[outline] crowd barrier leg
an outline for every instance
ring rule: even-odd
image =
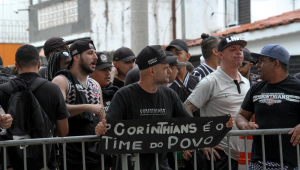
[[[6,149],[8,148],[4,147],[3,146],[3,151],[4,165],[4,170],[7,170],[7,156],[6,153],[7,155],[7,150]]]
[[[295,146],[297,147],[297,162],[298,170],[300,170],[300,163],[299,150],[299,145]]]
[[[213,151],[213,147],[210,148],[211,154],[211,159],[210,157],[211,166],[211,170],[214,170],[214,161],[213,156],[214,158]],[[206,158],[205,157],[205,159],[206,159]]]
[[[177,157],[177,152],[173,152],[175,165],[175,170],[178,170],[178,166]]]
[[[23,150],[24,164],[24,170],[27,170],[27,159],[26,154],[27,156],[26,152],[26,148],[24,145]]]
[[[43,158],[44,170],[47,170],[48,169],[47,165],[46,156],[46,144],[43,144]],[[50,154],[49,152],[48,154]]]
[[[63,158],[64,170],[67,170],[66,159],[66,143],[63,143]]]
[[[139,153],[134,153],[134,157],[131,158],[134,158],[134,169],[136,170],[140,170],[140,162]],[[158,161],[158,156],[156,156],[157,158],[157,163]]]
[[[196,152],[197,150],[192,151],[195,153],[193,153],[194,157],[193,160],[194,158],[194,170],[197,170],[197,156]]]
[[[85,144],[86,143],[82,142],[82,158],[83,170],[86,170],[86,166],[85,157]]]
[[[282,143],[281,134],[277,135],[279,136],[279,143],[280,157],[280,161],[281,169],[283,170],[283,156],[282,147]]]
[[[266,170],[266,162],[265,151],[265,147],[264,136],[262,133],[261,137],[262,141],[262,146],[263,160],[263,166],[264,170]]]
[[[128,163],[127,158],[127,154],[121,154],[122,170],[128,170]]]
[[[251,155],[251,151],[253,140],[253,136],[239,136],[240,144],[241,147],[242,145],[240,152],[240,156],[238,160],[238,169],[241,170],[248,170],[249,168],[250,161]]]
[[[104,161],[104,154],[101,154],[101,166],[102,170],[105,170]]]
[[[233,169],[231,167],[231,158],[230,145],[230,136],[227,137],[228,151],[228,166],[229,170]]]

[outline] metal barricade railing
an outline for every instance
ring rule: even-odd
[[[43,145],[43,152],[44,168],[47,169],[46,154],[46,144],[52,144],[59,143],[63,144],[63,161],[64,169],[67,170],[66,155],[66,143],[70,143],[81,142],[82,144],[82,154],[83,170],[86,170],[85,157],[85,142],[90,142],[99,141],[99,137],[93,135],[88,136],[62,137],[50,138],[30,139],[18,140],[0,141],[0,147],[3,148],[3,158],[4,170],[6,170],[7,166],[6,161],[7,163],[7,147],[15,146],[38,145]],[[254,135],[261,135],[262,141],[263,166],[264,170],[266,169],[265,145],[264,140],[264,135],[278,135],[279,139],[280,161],[281,169],[283,169],[283,158],[282,143],[281,134],[287,134],[293,129],[288,128],[284,129],[267,129],[261,130],[263,129],[253,130],[233,130],[228,132],[227,136],[228,146],[230,146],[230,136],[244,136],[245,150],[246,160],[248,160],[247,141],[247,136]],[[121,154],[122,170],[128,170],[128,154]],[[131,158],[134,163],[134,170],[140,170],[139,154],[135,153]],[[194,169],[197,170],[197,159],[196,150],[193,151]],[[298,169],[300,169],[299,144],[296,148],[297,150],[297,161]],[[230,170],[231,168],[231,158],[230,147],[228,147],[228,164]],[[210,148],[211,152],[211,169],[213,170],[214,168],[213,152],[213,148]],[[24,159],[24,169],[26,170],[26,164],[27,166],[26,157],[26,148],[25,146],[23,151]],[[156,152],[155,157],[156,169],[159,170],[159,164],[158,155]],[[104,170],[104,166],[105,164],[104,160],[104,156],[105,155],[101,154],[101,162],[102,170]],[[178,170],[177,154],[174,154],[175,164],[175,170]],[[249,169],[248,161],[246,161],[246,169]]]
[[[3,148],[3,162],[4,170],[7,170],[7,147],[16,146],[38,145],[43,145],[43,157],[44,169],[47,170],[46,153],[46,144],[54,144],[59,143],[63,144],[63,159],[64,169],[67,170],[66,157],[66,143],[72,143],[81,142],[82,144],[82,152],[83,170],[86,170],[85,157],[85,142],[91,142],[98,141],[101,139],[95,135],[92,135],[88,136],[80,136],[68,137],[64,137],[46,138],[32,139],[14,140],[0,141],[0,147]],[[26,149],[26,147],[23,148],[24,162],[24,170],[27,170]],[[104,170],[104,156],[105,155],[101,154],[101,158],[102,170]]]

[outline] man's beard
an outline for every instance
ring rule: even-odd
[[[87,75],[94,72],[94,70],[90,68],[89,64],[88,64],[85,62],[84,61],[82,55],[80,55],[80,64],[79,65],[81,69],[83,74]]]

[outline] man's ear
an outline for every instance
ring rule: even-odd
[[[156,71],[154,67],[149,67],[148,69],[149,75],[153,76],[154,77],[156,73]]]
[[[218,53],[219,58],[222,60],[223,58],[223,54],[220,50]]]
[[[253,65],[252,61],[250,64],[249,62],[249,68],[250,70]]]
[[[19,67],[17,63],[15,63],[15,66],[18,72],[19,72]]]
[[[41,65],[41,61],[39,61],[38,64],[38,70],[39,70]]]
[[[186,54],[187,60],[188,61],[190,59],[191,55],[192,54],[188,53]]]
[[[114,64],[115,68],[119,68],[119,65],[117,61],[113,61],[113,66]]]
[[[276,60],[272,63],[274,63],[274,67],[277,69],[281,67],[280,64],[279,60]]]
[[[218,56],[218,50],[215,48],[214,49],[213,47],[212,52],[215,56]]]

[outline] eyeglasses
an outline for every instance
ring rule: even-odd
[[[250,64],[251,63],[243,62],[242,63],[240,66],[240,67],[244,67],[246,64]]]

